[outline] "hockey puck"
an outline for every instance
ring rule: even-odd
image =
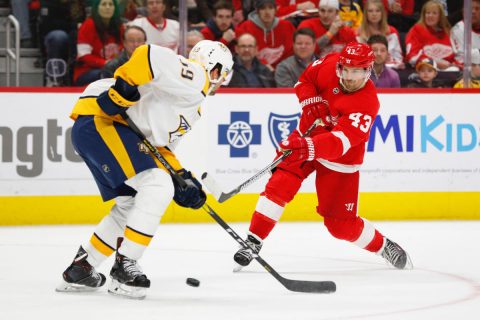
[[[186,282],[189,286],[195,287],[199,287],[200,283],[200,281],[194,278],[188,278],[187,277]]]

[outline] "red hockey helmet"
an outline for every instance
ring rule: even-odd
[[[338,61],[342,66],[346,66],[356,68],[367,68],[372,67],[375,58],[372,49],[366,44],[354,42],[349,42],[344,48],[340,54],[339,61]]]
[[[364,87],[370,77],[375,57],[371,48],[366,44],[351,42],[345,46],[340,54],[336,70],[341,85],[344,90],[348,92],[356,91]]]

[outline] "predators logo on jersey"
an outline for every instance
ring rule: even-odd
[[[190,130],[191,130],[191,126],[190,125],[182,115],[180,115],[180,123],[178,128],[174,131],[173,132],[169,132],[169,143],[172,143],[185,134]]]

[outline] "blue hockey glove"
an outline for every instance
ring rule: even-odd
[[[206,200],[206,193],[202,190],[202,186],[198,180],[190,173],[192,172],[182,169],[177,173],[186,181],[186,185],[183,189],[173,178],[175,193],[173,198],[176,203],[180,206],[194,209],[198,209],[202,207]]]
[[[140,94],[138,91],[137,87],[129,84],[124,80],[120,77],[118,77],[114,85],[104,92],[99,95],[97,99],[97,102],[103,111],[107,114],[112,116],[118,114],[124,110],[132,105],[140,99]]]

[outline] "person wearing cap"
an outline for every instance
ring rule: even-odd
[[[416,65],[417,77],[411,77],[411,79],[407,86],[409,88],[439,88],[444,87],[442,83],[436,80],[438,73],[438,69],[436,61],[429,57],[424,56],[419,59],[418,60]]]
[[[473,49],[472,48],[471,60],[471,64],[470,77],[471,75],[470,84],[470,88],[480,88],[480,50],[477,48]],[[456,84],[455,82],[454,88],[464,88],[464,84],[463,79],[460,79]]]
[[[312,18],[304,20],[299,24],[298,29],[305,28],[310,28],[315,32],[317,45],[315,53],[319,56],[323,57],[332,52],[341,52],[344,47],[347,43],[356,41],[356,36],[354,30],[345,25],[338,15],[339,9],[339,4],[338,0],[320,0],[319,5],[319,18]]]
[[[292,40],[295,29],[292,23],[286,20],[280,20],[276,15],[277,8],[274,0],[255,0],[255,10],[248,15],[248,20],[245,21],[236,28],[235,32],[238,38],[245,33],[249,33],[253,35],[257,41],[258,53],[257,57],[266,64],[273,70],[278,63],[290,56],[293,52],[293,45]]]

